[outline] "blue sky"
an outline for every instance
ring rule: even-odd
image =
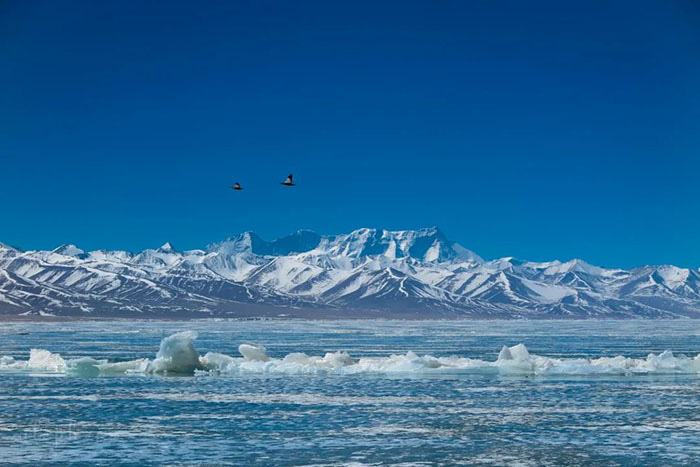
[[[112,248],[139,250],[171,241],[177,249],[196,248],[249,229],[269,239],[303,228],[335,234],[366,226],[402,230],[437,225],[451,238],[487,258],[513,256],[535,260],[581,258],[598,265],[626,267],[655,262],[700,267],[700,19],[700,6],[692,1],[551,2],[434,0],[391,2],[149,2],[87,1],[0,2],[0,241],[26,249],[51,248],[70,241],[85,249]],[[293,171],[299,186],[288,190],[277,183]],[[238,180],[246,189],[236,193],[227,188]]]

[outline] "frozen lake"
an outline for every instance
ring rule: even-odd
[[[602,465],[698,465],[700,456],[700,321],[263,321],[0,323],[0,453],[3,463],[22,462],[162,463],[256,465],[408,465],[437,464]],[[239,344],[260,344],[268,350],[241,357]],[[194,372],[182,366],[195,333]],[[161,339],[182,331],[193,331],[171,341],[157,360]],[[189,374],[176,376],[179,367]]]

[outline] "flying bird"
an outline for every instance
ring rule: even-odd
[[[295,186],[295,184],[293,182],[293,174],[290,174],[284,182],[280,182],[280,184],[287,186]]]
[[[241,190],[243,189],[241,185],[237,182],[231,187],[233,190]]]

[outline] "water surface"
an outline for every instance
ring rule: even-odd
[[[0,371],[0,453],[3,463],[91,463],[276,465],[399,464],[639,465],[700,464],[700,375],[687,365],[700,351],[700,321],[576,321],[556,322],[506,321],[411,322],[393,321],[227,321],[197,322],[0,323],[0,354],[18,362],[28,360],[30,348],[47,349],[67,361],[82,357],[120,361],[154,358],[162,338],[183,330],[197,331],[195,346],[201,356],[211,351],[237,357],[240,343],[262,343],[274,362],[256,362],[255,371],[217,372],[198,371],[195,376],[166,376],[145,373],[114,376],[86,377],[34,369]],[[349,372],[362,358],[386,362],[392,354],[404,358],[409,351],[421,356],[470,358],[485,363],[473,371],[421,367],[425,360],[408,360],[391,371]],[[519,372],[490,367],[503,347],[523,343],[531,354],[566,363],[563,375],[547,371]],[[346,351],[353,360],[353,365],[308,373],[283,371],[277,365],[285,355],[302,352],[314,356]],[[641,370],[592,373],[580,362],[619,355],[642,365]],[[647,366],[647,355],[673,350],[673,367]]]

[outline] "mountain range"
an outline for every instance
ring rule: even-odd
[[[95,318],[100,317],[169,318],[247,317],[268,316],[338,318],[382,317],[393,318],[677,318],[681,317],[700,318],[700,269],[687,269],[669,265],[641,267],[629,270],[600,268],[577,259],[564,262],[529,262],[510,257],[489,261],[445,237],[437,227],[417,230],[399,231],[360,229],[347,234],[324,236],[305,230],[268,242],[251,232],[243,233],[200,250],[178,251],[169,244],[135,253],[103,250],[86,252],[73,245],[64,245],[50,251],[23,251],[0,243],[0,315],[32,315]]]

